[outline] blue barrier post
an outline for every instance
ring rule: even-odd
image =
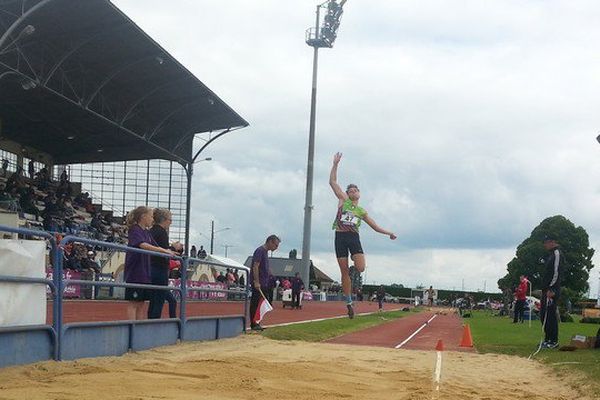
[[[63,295],[64,291],[63,270],[63,252],[62,247],[57,245],[54,252],[53,261],[53,279],[56,289],[54,294],[54,298],[53,323],[55,326],[57,336],[58,350],[55,358],[58,362],[61,358],[60,353],[61,355],[60,349],[62,345],[63,327]]]
[[[185,328],[187,316],[186,314],[187,302],[187,271],[189,263],[188,259],[186,256],[182,261],[180,269],[180,295],[181,299],[180,304],[180,315],[181,325],[180,340],[184,341],[185,335]]]

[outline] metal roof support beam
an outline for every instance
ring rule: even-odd
[[[216,135],[203,145],[196,153],[193,157],[192,159],[192,163],[196,161],[196,160],[199,156],[205,149],[208,146],[214,141],[225,134],[232,131],[233,130],[241,129],[241,127],[237,127],[239,128],[229,128],[223,131]]]
[[[28,17],[36,12],[54,0],[43,0],[22,14],[6,31],[0,38],[0,49],[2,49],[8,39],[14,32]]]
[[[42,81],[42,85],[47,85],[50,80],[56,72],[64,63],[67,60],[74,54],[82,48],[94,40],[112,31],[109,29],[107,30],[103,30],[96,33],[90,37],[82,41],[77,44],[70,50],[64,54],[61,58],[49,71],[46,76]],[[114,30],[131,25],[129,23],[125,23],[115,27]]]
[[[96,112],[88,108],[84,108],[81,104],[47,86],[41,85],[39,86],[43,88],[54,95],[59,97],[64,100],[79,107],[85,111],[106,122],[116,127],[130,135],[145,142],[156,149],[168,156],[167,159],[174,159],[179,162],[186,163],[189,162],[180,156],[162,147],[155,143],[145,139],[145,138],[119,124],[116,122],[111,120],[103,115]],[[0,61],[0,66],[3,66],[13,72],[20,76],[31,80],[32,78],[8,65]]]
[[[169,81],[161,85],[155,87],[147,93],[139,98],[126,112],[119,122],[119,123],[123,124],[127,120],[130,115],[142,102],[155,93],[160,90],[164,88],[187,79],[187,76],[186,78]]]
[[[143,136],[148,140],[151,140],[158,132],[162,127],[171,117],[187,107],[196,104],[198,104],[197,100],[196,102],[192,102],[186,103],[177,108],[163,118],[149,134],[148,133]]]
[[[94,91],[90,96],[84,103],[83,105],[87,110],[91,103],[102,89],[109,83],[117,76],[121,73],[134,66],[142,62],[147,60],[156,58],[155,54],[154,56],[147,56],[139,59],[130,63],[128,63],[118,68],[103,81]]]

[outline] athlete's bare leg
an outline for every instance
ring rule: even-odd
[[[348,258],[338,258],[338,263],[340,268],[343,292],[347,305],[348,315],[350,319],[354,318],[354,311],[352,303],[352,286],[349,274]]]
[[[338,258],[338,264],[340,268],[343,293],[347,298],[351,293],[351,283],[349,273],[348,258]]]
[[[360,273],[364,272],[366,265],[365,255],[361,253],[357,253],[352,256],[352,259],[354,263],[354,266]]]

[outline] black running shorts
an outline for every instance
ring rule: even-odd
[[[337,258],[348,258],[348,252],[350,255],[359,254],[363,254],[362,246],[360,240],[359,234],[355,232],[345,232],[335,231],[335,250]]]

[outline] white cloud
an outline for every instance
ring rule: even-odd
[[[516,247],[544,217],[561,213],[587,229],[595,246],[600,242],[600,228],[595,207],[600,199],[600,147],[594,140],[600,126],[600,62],[595,44],[600,37],[600,3],[593,1],[432,1],[348,1],[336,47],[320,51],[313,227],[313,254],[329,266],[333,257],[331,223],[336,205],[327,183],[332,153],[344,151],[339,182],[356,182],[362,189],[363,203],[379,224],[400,233],[397,243],[364,228],[363,239],[372,268],[368,279],[382,282],[419,283],[410,275],[424,265],[430,285],[460,287],[463,276],[471,282],[488,281],[488,289],[501,276]],[[304,30],[312,24],[315,3],[266,0],[258,2],[181,0],[172,2],[119,0],[114,2],[213,90],[252,124],[217,141],[204,153],[216,160],[195,170],[192,222],[197,231],[207,231],[211,218],[232,229],[219,238],[237,246],[229,251],[241,260],[272,231],[284,236],[283,249],[301,248],[312,52],[303,42]],[[396,262],[409,267],[398,276],[389,274]]]

